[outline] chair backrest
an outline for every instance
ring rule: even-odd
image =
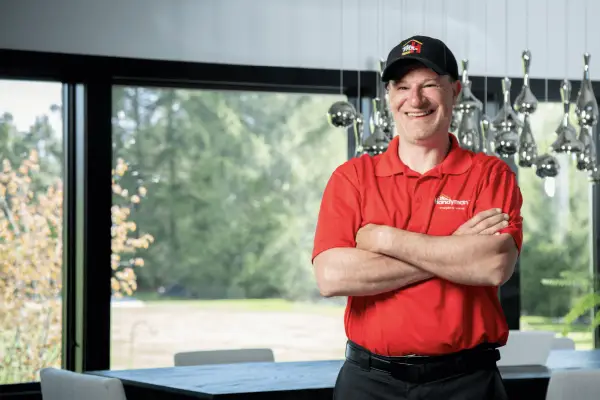
[[[555,333],[550,331],[530,331],[510,330],[508,340],[505,346],[499,348],[501,359],[497,362],[498,366],[512,366],[535,365],[545,365],[551,350],[552,344],[555,337]]]
[[[600,396],[600,370],[558,370],[551,373],[547,391],[546,400],[597,400]]]
[[[175,366],[188,366],[197,365],[220,364],[226,364],[252,362],[274,362],[274,355],[272,350],[268,348],[249,348],[247,349],[236,349],[182,352],[175,354],[174,359]]]
[[[124,389],[120,380],[115,378],[107,378],[93,375],[83,374],[61,369],[51,368],[45,368],[40,371],[42,399],[46,400],[126,400]]]
[[[575,348],[575,342],[571,339],[567,337],[556,337],[553,342],[552,345],[552,349],[555,350],[574,350]]]

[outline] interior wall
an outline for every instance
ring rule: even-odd
[[[521,53],[527,46],[532,52],[531,76],[535,78],[581,79],[584,51],[592,53],[591,74],[593,79],[600,77],[600,42],[592,39],[600,34],[600,26],[596,25],[593,16],[600,15],[600,2],[583,0],[563,0],[240,0],[48,0],[41,4],[34,0],[0,0],[1,48],[155,59],[250,65],[336,69],[376,69],[378,58],[386,56],[391,47],[410,35],[420,33],[442,38],[453,50],[458,59],[468,58],[471,75],[518,77],[522,75]]]

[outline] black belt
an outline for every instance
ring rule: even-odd
[[[481,345],[475,348],[441,356],[416,356],[394,357],[382,356],[375,354],[349,340],[346,349],[346,359],[358,365],[365,370],[378,370],[389,374],[399,380],[416,383],[422,383],[440,379],[463,373],[473,372],[480,369],[496,368],[496,363],[500,358],[500,352],[493,345]]]

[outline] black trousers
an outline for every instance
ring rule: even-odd
[[[427,400],[431,399],[450,400],[508,400],[501,376],[496,365],[496,360],[491,353],[476,352],[466,355],[460,354],[442,358],[432,357],[431,361],[421,361],[417,364],[403,364],[389,363],[389,358],[381,358],[373,355],[350,342],[347,351],[347,359],[340,370],[334,389],[334,400]],[[486,350],[490,352],[497,352],[497,350]]]

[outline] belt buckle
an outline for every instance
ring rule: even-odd
[[[424,370],[424,366],[420,364],[413,364],[395,361],[390,363],[390,375],[394,378],[400,380],[406,380],[410,382],[418,382]]]

